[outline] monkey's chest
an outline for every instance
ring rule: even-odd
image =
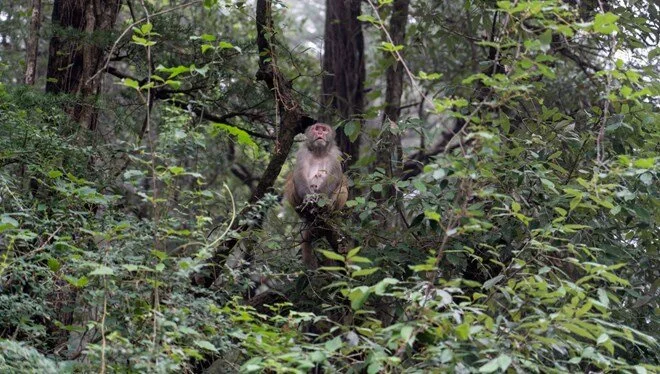
[[[310,184],[318,186],[322,184],[327,178],[329,169],[329,165],[324,162],[310,162],[309,164],[307,176],[308,181],[313,182]]]

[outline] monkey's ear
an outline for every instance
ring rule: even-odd
[[[307,128],[308,127],[318,122],[317,121],[317,120],[311,117],[307,116],[302,116],[302,117],[297,124],[296,129],[296,134],[303,133],[304,133]]]

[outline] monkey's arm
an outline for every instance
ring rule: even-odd
[[[343,208],[348,198],[348,181],[346,176],[342,174],[342,181],[338,186],[334,193],[333,200],[334,200],[333,209],[336,210]]]
[[[339,162],[337,162],[332,164],[322,185],[320,190],[328,196],[332,203],[332,209],[337,210],[342,209],[348,199],[348,181],[346,177],[343,173]]]
[[[286,181],[284,189],[284,198],[295,208],[299,206],[302,202],[302,198],[299,197],[296,190],[294,179],[294,173],[290,173]]]

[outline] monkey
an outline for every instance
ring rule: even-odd
[[[343,208],[348,198],[347,179],[342,170],[341,161],[341,153],[335,142],[335,132],[329,125],[322,123],[316,123],[305,130],[305,141],[297,153],[295,166],[293,171],[289,176],[285,185],[284,197],[295,209],[304,222],[303,226],[301,247],[303,265],[312,270],[318,268],[318,262],[312,250],[312,241],[325,237],[334,250],[338,251],[338,241],[336,233],[328,226],[323,216]]]

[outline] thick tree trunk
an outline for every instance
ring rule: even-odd
[[[26,44],[26,69],[24,82],[28,85],[33,85],[35,81],[36,77],[37,60],[39,39],[39,35],[41,24],[41,0],[32,0],[31,18],[29,34]]]
[[[382,120],[383,130],[377,150],[377,165],[386,170],[388,176],[395,175],[393,164],[393,155],[397,164],[402,162],[402,152],[400,140],[396,128],[400,113],[401,102],[401,98],[403,90],[403,77],[404,69],[401,61],[395,60],[388,68],[386,74],[386,85],[385,106]],[[409,10],[409,6],[410,0],[394,0],[393,5],[389,28],[388,28],[390,36],[394,45],[403,45],[405,40],[405,34]],[[396,58],[387,52],[389,58]]]
[[[326,0],[326,9],[325,38],[323,62],[323,67],[325,74],[322,81],[322,107],[319,117],[322,122],[332,123],[337,115],[340,120],[347,121],[352,120],[362,122],[361,116],[364,106],[364,82],[365,76],[364,43],[361,24],[357,18],[360,14],[361,0]],[[341,129],[337,134],[338,144],[341,150],[349,156],[346,165],[354,163],[359,157],[360,136],[352,143]]]
[[[114,25],[120,5],[120,0],[56,0],[53,7],[52,20],[55,31],[50,41],[46,92],[77,94],[80,100],[74,107],[69,109],[72,118],[88,129],[92,130],[96,128],[97,114],[94,103],[98,95],[101,84],[100,75],[95,79],[89,80],[103,64],[104,52],[104,46],[99,44],[99,37],[104,32],[110,32]],[[70,29],[77,30],[80,34],[71,36]]]

